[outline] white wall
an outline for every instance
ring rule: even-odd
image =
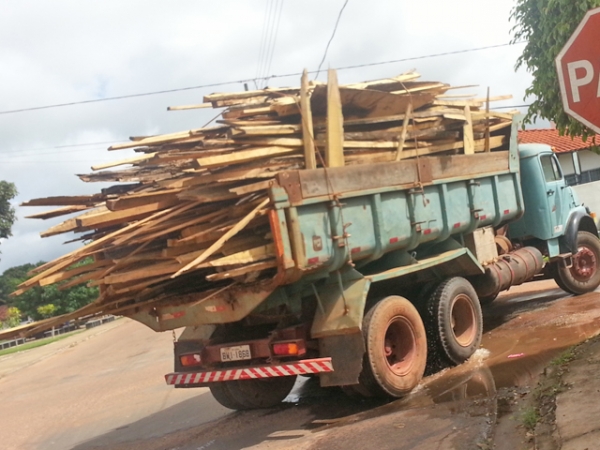
[[[578,185],[572,187],[576,193],[581,203],[588,207],[591,211],[596,213],[600,219],[600,181],[594,182]]]
[[[584,171],[600,168],[600,155],[596,154],[589,150],[583,150],[578,152],[579,157],[581,166],[581,170]]]

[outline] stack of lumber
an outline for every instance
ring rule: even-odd
[[[82,181],[120,182],[96,195],[41,198],[25,202],[25,206],[51,206],[56,208],[30,217],[45,219],[77,212],[81,213],[42,233],[45,237],[70,232],[79,233],[78,240],[90,242],[79,249],[35,269],[33,276],[18,287],[15,296],[33,287],[57,283],[64,288],[84,283],[100,287],[100,296],[95,302],[72,315],[54,320],[109,313],[121,313],[131,308],[175,301],[188,292],[205,292],[207,296],[241,283],[250,283],[274,276],[277,267],[268,219],[269,203],[267,191],[277,173],[290,170],[385,162],[441,153],[470,153],[489,151],[507,145],[505,129],[511,125],[512,113],[489,112],[489,102],[510,96],[479,99],[466,95],[447,95],[453,87],[445,83],[420,81],[417,73],[411,72],[392,78],[338,87],[335,71],[330,71],[327,83],[309,82],[305,71],[300,88],[280,88],[206,95],[203,104],[169,108],[175,110],[210,107],[223,109],[216,124],[178,133],[132,138],[130,142],[111,146],[110,151],[134,149],[138,156],[92,167],[93,173],[79,176]],[[93,262],[83,266],[76,264],[92,256]]]

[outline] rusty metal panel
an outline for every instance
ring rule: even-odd
[[[416,160],[409,160],[398,163],[390,163],[348,166],[341,168],[319,169],[311,171],[301,171],[298,176],[301,184],[302,198],[306,199],[315,197],[394,186],[401,188],[406,187],[412,187],[418,180],[417,173]]]
[[[286,171],[288,172],[279,173],[276,178],[279,185],[284,188],[287,193],[289,200],[292,204],[301,202],[302,198],[302,193],[300,188],[300,184],[299,175],[302,171]]]

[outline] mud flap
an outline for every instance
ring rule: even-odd
[[[358,383],[358,378],[362,368],[363,357],[365,350],[365,346],[362,332],[353,332],[355,333],[326,337],[319,339],[319,354],[323,357],[331,356],[333,365],[333,372],[324,373],[320,375],[320,383],[321,387],[334,386],[353,385]]]

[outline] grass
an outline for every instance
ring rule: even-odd
[[[554,366],[562,366],[574,360],[576,355],[575,354],[575,348],[571,348],[566,351],[551,361],[551,365]]]
[[[29,342],[22,345],[1,350],[0,351],[0,356],[4,356],[10,354],[35,348],[53,343],[54,342],[59,341],[73,335],[74,335],[82,332],[86,330],[77,330],[57,336],[53,337],[45,338]]]
[[[538,421],[540,417],[539,416],[536,407],[530,406],[523,411],[521,417],[521,421],[524,427],[528,430],[534,430]]]

